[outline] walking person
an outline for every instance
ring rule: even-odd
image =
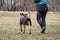
[[[37,14],[37,18],[36,18],[39,25],[40,25],[41,29],[41,33],[45,34],[46,26],[46,22],[45,18],[46,20],[46,15],[48,11],[48,7],[47,6],[48,0],[34,0],[34,1],[36,4]]]

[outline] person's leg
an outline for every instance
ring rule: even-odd
[[[37,21],[41,28],[43,28],[42,25],[42,13],[41,12],[37,12]]]
[[[36,4],[37,12],[37,21],[41,28],[42,29],[43,28],[42,25],[42,6],[38,4]]]
[[[43,7],[41,5],[37,5],[37,21],[41,28],[42,29],[41,32],[42,34],[44,32],[46,28],[43,27],[46,27],[45,24],[46,26],[45,21],[46,14],[42,14],[46,12],[43,11]],[[44,6],[44,8],[45,8],[45,7]]]
[[[43,27],[46,26],[46,14],[48,13],[44,12],[44,14],[42,16],[42,23]]]
[[[42,17],[42,28],[43,26],[41,33],[45,33],[46,27],[46,20],[45,22],[47,12],[43,12]]]

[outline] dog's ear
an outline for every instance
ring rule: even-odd
[[[25,15],[22,13],[20,13],[20,15]]]
[[[29,14],[24,14],[24,18],[25,17]]]

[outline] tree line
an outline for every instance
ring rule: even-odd
[[[0,0],[0,11],[36,11],[36,6],[35,5],[34,0]],[[60,1],[58,0],[48,0],[49,2],[48,3],[48,7],[49,11],[60,11],[60,7],[59,9],[60,5]]]

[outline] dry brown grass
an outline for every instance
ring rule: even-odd
[[[54,12],[49,12],[47,15],[46,21],[47,19],[46,23],[47,21],[47,27],[46,34],[40,34],[40,28],[36,20],[36,12],[32,12],[31,17],[33,26],[32,24],[32,34],[30,34],[32,35],[28,34],[28,28],[26,28],[26,33],[24,34],[20,33],[19,35],[18,32],[20,32],[19,29],[19,21],[20,17],[19,13],[21,12],[0,12],[0,40],[60,40],[60,13],[56,12],[52,13]]]

